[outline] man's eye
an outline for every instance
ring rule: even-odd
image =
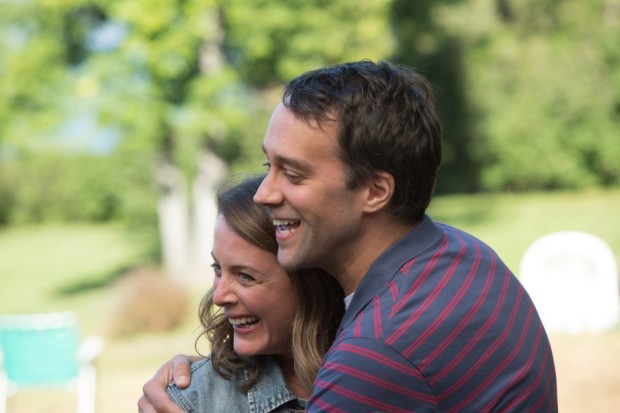
[[[261,165],[267,168],[267,170],[270,170],[271,169],[271,165],[269,161],[266,161]]]

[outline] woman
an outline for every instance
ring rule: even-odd
[[[288,273],[277,263],[276,255],[278,246],[274,234],[273,224],[265,209],[253,202],[253,197],[263,177],[249,179],[219,191],[217,199],[218,218],[215,225],[213,249],[214,284],[200,304],[200,318],[204,335],[211,344],[211,355],[191,365],[191,385],[183,390],[172,384],[167,389],[172,400],[188,412],[276,412],[303,409],[312,389],[312,384],[324,355],[334,338],[344,310],[343,291],[333,277],[320,270],[310,270]]]

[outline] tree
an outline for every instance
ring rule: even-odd
[[[474,103],[467,87],[467,77],[469,73],[465,65],[467,49],[457,30],[451,30],[438,16],[438,11],[443,9],[454,10],[461,2],[457,0],[426,1],[393,0],[391,15],[392,24],[399,40],[393,59],[413,67],[427,77],[434,87],[438,112],[442,122],[444,140],[442,165],[438,174],[437,193],[472,192],[480,189],[480,170],[482,166],[475,156],[471,142],[475,139],[473,112]]]
[[[129,2],[117,0],[63,0],[52,4],[39,0],[11,4],[11,19],[16,16],[15,23],[7,17],[0,25],[7,32],[33,26],[18,51],[34,61],[33,67],[27,75],[15,73],[8,65],[12,58],[1,57],[0,66],[11,72],[10,77],[27,82],[47,66],[49,72],[41,81],[29,84],[28,97],[36,103],[48,89],[52,98],[40,112],[48,118],[57,113],[53,125],[34,116],[35,103],[23,107],[23,123],[12,105],[0,115],[7,125],[0,133],[13,160],[20,157],[15,148],[28,147],[38,151],[44,140],[61,147],[60,141],[66,143],[67,126],[77,119],[91,119],[96,137],[105,134],[112,143],[102,155],[115,164],[119,177],[119,204],[126,209],[143,204],[157,177],[163,198],[174,193],[183,199],[197,178],[203,183],[201,160],[221,159],[234,171],[256,170],[260,164],[260,144],[269,114],[281,96],[281,83],[302,72],[321,65],[362,58],[378,59],[390,55],[393,43],[387,20],[389,0],[375,0],[356,5],[344,0],[335,1],[165,0],[138,0]],[[23,99],[18,91],[6,90],[0,92],[14,101]],[[26,138],[23,144],[5,137],[15,135],[18,127]],[[30,22],[32,10],[37,10],[37,24]],[[72,150],[91,151],[90,141],[85,146]],[[46,49],[46,54],[35,54],[37,49]],[[332,24],[338,30],[324,30]],[[45,133],[36,135],[37,127]]]
[[[439,185],[448,181],[449,189],[518,190],[568,188],[620,185],[620,165],[617,161],[620,149],[618,138],[620,91],[617,68],[620,52],[615,46],[620,33],[620,10],[614,0],[597,0],[585,3],[577,0],[551,1],[476,0],[414,3],[396,0],[394,17],[401,38],[398,58],[412,57],[409,63],[423,67],[443,90],[440,94],[440,111],[444,117],[447,155]]]

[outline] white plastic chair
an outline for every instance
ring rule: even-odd
[[[79,332],[75,315],[69,312],[56,312],[24,315],[5,315],[0,317],[0,413],[6,413],[8,398],[21,389],[32,388],[57,387],[69,389],[77,393],[77,413],[95,413],[96,373],[93,363],[104,347],[103,339],[97,336],[91,336],[80,342]]]
[[[609,246],[601,239],[591,234],[577,231],[560,231],[543,236],[529,246],[521,260],[520,278],[535,304],[545,327],[550,331],[566,332],[576,334],[588,332],[593,333],[602,332],[615,328],[620,318],[620,301],[618,287],[618,274],[616,260]]]

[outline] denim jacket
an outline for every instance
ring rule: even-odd
[[[263,370],[257,381],[246,395],[240,391],[239,386],[245,376],[245,372],[241,369],[232,373],[230,380],[226,380],[215,371],[209,357],[196,362],[191,365],[191,383],[186,389],[180,389],[173,383],[169,385],[167,391],[173,401],[189,413],[229,413],[233,412],[266,413],[275,412],[279,413],[290,412],[296,410],[303,411],[307,401],[298,399],[288,388],[278,364],[274,357],[267,357]]]

